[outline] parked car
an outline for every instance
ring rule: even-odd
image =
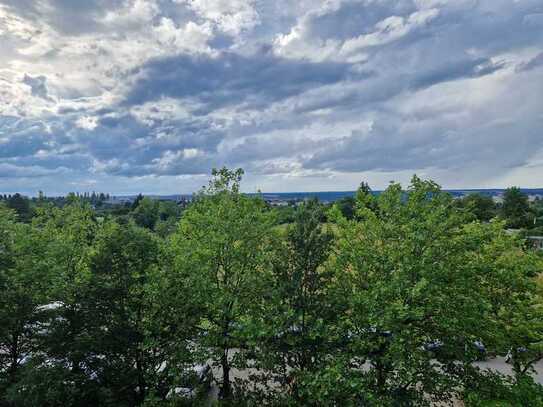
[[[167,398],[170,399],[178,398],[188,400],[194,400],[202,398],[206,396],[210,388],[212,380],[212,374],[211,367],[207,364],[196,364],[186,371],[181,378],[177,386],[168,391]]]

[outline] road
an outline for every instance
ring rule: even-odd
[[[475,363],[475,365],[482,369],[486,369],[506,375],[512,376],[513,374],[511,365],[506,363],[504,357],[499,357]],[[536,382],[543,385],[543,360],[538,362],[535,366],[536,374],[535,372],[534,378]],[[231,373],[233,379],[236,377],[246,379],[248,378],[247,374],[248,372],[244,370],[232,369]],[[208,401],[211,403],[212,401],[217,399],[218,393],[218,388],[217,384],[213,384],[210,390]],[[220,369],[214,369],[213,373],[216,378],[220,378]],[[455,406],[462,406],[462,402],[458,402]]]
[[[512,376],[513,374],[511,365],[506,363],[504,357],[497,357],[497,358],[486,360],[488,361],[478,362],[474,364],[483,369],[489,369],[496,372],[503,374]],[[543,361],[540,361],[535,365],[536,373],[534,376],[534,380],[538,383],[543,385]]]

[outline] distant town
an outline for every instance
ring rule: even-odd
[[[261,195],[265,202],[273,206],[282,206],[294,203],[305,201],[309,199],[316,198],[322,203],[326,204],[335,202],[346,197],[354,197],[357,191],[322,191],[320,192],[295,192],[275,193],[271,192],[253,193],[247,195]],[[446,191],[456,198],[460,198],[472,194],[478,194],[492,198],[495,203],[502,203],[504,194],[507,189],[451,189]],[[152,199],[163,201],[175,201],[181,203],[190,202],[194,195],[192,194],[178,194],[176,195],[145,195]],[[133,203],[137,199],[138,195],[107,195],[108,199],[104,203],[113,205],[129,203]],[[528,196],[528,201],[533,202],[539,199],[543,199],[543,188],[520,188],[520,192]],[[372,191],[376,196],[383,191]]]

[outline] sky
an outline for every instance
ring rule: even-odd
[[[379,190],[393,180],[407,184],[413,173],[436,181],[446,188],[543,187],[543,0],[69,0],[0,0],[0,192],[35,195],[39,189],[50,195],[76,191],[101,191],[116,194],[162,194],[191,193],[206,184],[212,167],[242,167],[245,171],[243,190],[269,192],[354,190],[362,180]]]

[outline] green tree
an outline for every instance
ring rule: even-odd
[[[488,196],[476,193],[471,193],[457,200],[456,203],[459,208],[463,208],[472,213],[475,218],[476,219],[482,222],[488,222],[497,215],[497,210],[496,205],[492,198]]]
[[[166,237],[174,232],[177,226],[179,220],[181,216],[181,209],[176,202],[172,201],[160,201],[158,205],[158,220],[155,225],[154,229],[156,233],[163,237]]]
[[[348,196],[337,201],[336,204],[344,217],[349,220],[351,220],[355,217],[356,205],[356,201],[354,197]]]
[[[543,270],[543,262],[540,256],[530,250],[523,251],[523,241],[518,238],[513,238],[498,230],[500,224],[486,231],[486,235],[480,234],[481,239],[485,239],[486,243],[478,252],[480,264],[481,287],[485,296],[489,299],[490,311],[489,316],[498,326],[495,346],[501,354],[507,353],[517,381],[525,379],[533,373],[533,367],[535,363],[543,358],[543,298],[542,287],[537,285],[537,277]],[[489,268],[493,271],[488,273]]]
[[[15,211],[18,217],[21,222],[29,222],[32,217],[32,210],[28,198],[24,197],[18,193],[16,193],[7,200],[7,206]]]
[[[83,299],[87,290],[89,278],[88,261],[97,227],[92,210],[76,198],[73,203],[61,209],[48,207],[38,208],[38,213],[33,223],[34,228],[40,231],[47,243],[43,258],[49,259],[49,283],[45,290],[47,297],[43,312],[48,321],[41,330],[39,341],[39,352],[35,352],[29,362],[21,379],[11,393],[10,397],[19,405],[66,405],[97,404],[100,399],[100,386],[91,376],[93,366],[88,362],[92,359],[88,345],[94,332],[88,326],[88,310],[82,307]],[[94,354],[95,359],[100,357]]]
[[[221,368],[220,398],[229,400],[233,394],[231,375],[232,367],[241,364],[242,353],[233,351],[240,348],[244,322],[248,316],[248,307],[259,299],[262,271],[268,260],[266,254],[268,238],[273,220],[262,199],[249,197],[240,193],[239,184],[243,173],[241,169],[234,171],[223,168],[212,172],[213,177],[209,185],[186,211],[172,240],[174,269],[181,287],[190,287],[190,297],[181,300],[192,302],[202,315],[200,326],[202,334],[197,343],[202,360],[210,359]]]
[[[294,206],[288,205],[284,205],[286,206],[280,206],[273,208],[274,211],[276,215],[277,222],[279,225],[292,223],[294,220],[295,216],[295,212],[296,210]]]
[[[341,316],[340,323],[348,341],[344,354],[336,357],[329,367],[303,381],[306,396],[316,402],[314,397],[325,394],[346,404],[392,405],[396,403],[425,405],[433,401],[450,401],[464,384],[465,372],[470,370],[472,362],[477,359],[479,342],[498,350],[503,337],[503,324],[496,317],[492,305],[502,294],[495,282],[503,271],[517,269],[512,252],[533,269],[534,261],[517,248],[502,254],[502,263],[483,258],[480,252],[506,238],[500,225],[468,224],[466,214],[456,209],[449,194],[443,193],[435,183],[414,177],[408,190],[403,192],[399,184],[393,184],[377,198],[371,198],[366,194],[359,194],[358,201],[360,222],[349,222],[336,213],[340,236],[336,250],[337,281],[349,310]],[[517,286],[525,285],[528,275],[518,272],[511,277]],[[330,388],[331,378],[342,377],[337,386]]]
[[[533,203],[532,202],[531,208],[535,218],[535,224],[534,226],[539,229],[543,229],[543,199],[538,198],[537,197]]]
[[[172,302],[165,294],[172,293],[167,275],[160,267],[160,240],[150,232],[131,223],[120,225],[112,221],[96,222],[92,210],[86,205],[77,202],[62,209],[42,208],[34,223],[35,230],[45,244],[42,250],[38,251],[35,243],[29,246],[37,259],[48,259],[41,268],[49,270],[46,282],[35,291],[46,293],[46,299],[33,300],[27,313],[32,335],[27,334],[31,350],[21,347],[21,354],[26,356],[27,362],[10,385],[7,399],[18,405],[64,406],[95,405],[128,406],[141,405],[148,399],[164,401],[183,375],[190,361],[189,342],[195,322],[189,313],[184,313],[182,304],[176,303],[176,309],[172,310]],[[33,278],[34,285],[38,281],[33,274],[27,275],[18,271],[19,280]],[[40,271],[35,260],[22,270]],[[34,293],[28,282],[20,291],[28,295]],[[27,254],[21,257],[26,263],[34,258]],[[183,314],[193,323],[183,325]],[[24,241],[20,235],[16,241]]]
[[[531,212],[528,200],[528,196],[522,193],[519,187],[511,187],[506,190],[503,197],[503,203],[501,209],[501,215],[506,221],[506,226],[510,228],[522,228],[532,226],[534,217]]]
[[[171,366],[160,371],[159,367],[167,361],[167,349],[159,349],[153,340],[161,338],[161,333],[150,328],[154,325],[149,321],[154,315],[152,301],[148,288],[156,273],[159,250],[158,241],[151,233],[132,224],[122,226],[112,222],[108,222],[99,228],[88,262],[89,275],[81,305],[86,311],[84,322],[87,330],[94,332],[88,339],[86,354],[88,363],[96,365],[95,369],[96,379],[101,383],[102,391],[106,390],[110,395],[106,403],[113,405],[140,405],[152,393],[164,398],[169,390],[167,372]]]
[[[324,359],[330,354],[331,340],[330,327],[336,316],[336,310],[329,299],[333,275],[322,266],[328,258],[332,235],[323,231],[321,221],[324,211],[315,199],[302,204],[296,210],[294,223],[288,226],[286,237],[278,243],[277,251],[267,289],[259,308],[254,308],[252,317],[256,335],[254,339],[256,365],[262,373],[258,379],[261,389],[266,388],[265,399],[274,398],[275,402],[305,404],[297,385],[300,376],[320,369]]]
[[[0,359],[0,404],[7,399],[7,390],[16,384],[20,377],[22,370],[32,354],[38,350],[37,339],[40,329],[40,315],[37,308],[46,301],[45,291],[48,271],[54,260],[48,257],[44,251],[46,241],[39,233],[35,233],[29,225],[15,222],[15,216],[13,212],[0,207]]]
[[[150,230],[154,230],[156,224],[159,219],[159,202],[148,197],[145,197],[140,200],[135,208],[132,213],[132,216],[136,224],[142,227],[146,228]]]

